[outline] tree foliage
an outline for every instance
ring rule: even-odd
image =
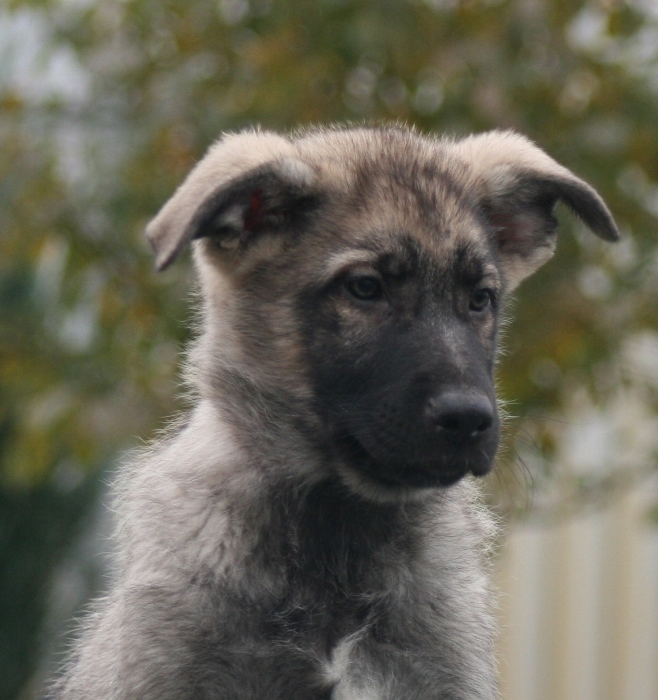
[[[153,0],[11,0],[0,13],[0,183],[2,233],[0,239],[0,483],[3,497],[16,504],[45,489],[69,513],[80,513],[77,493],[125,448],[150,435],[176,409],[179,348],[188,336],[190,267],[186,261],[157,276],[142,235],[145,224],[220,132],[256,124],[278,129],[339,121],[397,120],[426,130],[458,135],[491,128],[513,128],[527,134],[559,160],[598,187],[624,231],[624,242],[609,248],[568,223],[555,260],[521,288],[499,373],[501,393],[511,400],[508,445],[498,476],[508,491],[516,491],[522,461],[541,473],[544,460],[569,464],[569,428],[580,421],[603,426],[606,464],[592,471],[584,460],[552,482],[564,497],[593,497],[651,467],[658,449],[655,413],[658,387],[658,240],[654,234],[658,209],[658,14],[651,0],[573,2],[566,0]],[[55,546],[38,511],[48,499],[35,499],[0,524],[1,569],[20,566],[21,546],[30,546],[33,557]],[[8,534],[32,523],[31,543],[22,545]],[[78,517],[69,517],[59,543],[69,541]]]

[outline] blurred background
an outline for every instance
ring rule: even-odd
[[[149,439],[184,405],[178,401],[180,348],[189,336],[191,275],[189,258],[158,275],[142,235],[144,226],[221,131],[256,125],[283,130],[315,122],[393,120],[456,136],[492,128],[519,129],[601,191],[621,226],[623,242],[608,247],[566,216],[556,258],[518,291],[499,367],[499,387],[512,415],[496,473],[486,485],[492,504],[507,523],[497,560],[500,600],[502,689],[505,700],[656,700],[658,696],[658,92],[658,4],[650,0],[28,0],[4,0],[0,16],[0,700],[31,700],[62,654],[74,616],[103,585],[108,544],[107,484],[125,452]]]

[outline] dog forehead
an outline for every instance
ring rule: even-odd
[[[440,140],[421,137],[411,130],[393,127],[365,127],[325,130],[314,130],[304,133],[293,140],[293,146],[301,160],[314,165],[322,175],[327,185],[333,184],[351,189],[355,186],[387,182],[402,187],[411,183],[414,179],[444,170],[454,170],[463,169],[464,161],[458,158],[448,142]]]
[[[479,229],[479,197],[467,162],[456,153],[451,142],[421,137],[409,130],[394,128],[362,128],[311,133],[296,142],[300,158],[315,168],[320,180],[318,184],[329,192],[342,192],[345,196],[344,207],[350,217],[366,213],[366,217],[384,219],[392,225],[417,227],[417,222],[430,223],[436,229],[456,230],[465,228],[465,223],[473,229]]]
[[[347,244],[352,249],[345,257],[356,257],[365,249],[371,258],[386,258],[394,267],[398,260],[404,266],[423,265],[438,268],[460,264],[476,260],[486,261],[495,259],[494,247],[490,229],[485,223],[478,209],[461,194],[431,183],[414,183],[414,191],[385,191],[379,194],[364,196],[354,211],[354,216],[348,216],[344,225]]]
[[[318,170],[324,177],[326,190],[339,195],[330,201],[328,216],[332,223],[320,236],[324,245],[320,246],[316,235],[307,241],[316,261],[319,248],[325,251],[322,277],[328,278],[346,268],[387,264],[395,275],[395,267],[442,270],[460,267],[481,268],[492,261],[492,245],[464,162],[455,157],[443,142],[425,140],[408,131],[364,129],[312,135],[303,143],[307,162],[315,157]]]

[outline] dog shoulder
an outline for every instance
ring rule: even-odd
[[[249,490],[254,485],[240,482],[254,478],[250,471],[240,468],[241,453],[232,438],[229,429],[210,405],[202,401],[191,414],[187,422],[139,453],[120,473],[115,484],[115,508],[118,523],[117,544],[122,571],[131,578],[150,580],[154,571],[160,579],[168,572],[187,572],[212,571],[218,574],[231,564],[241,546],[232,524],[227,503],[230,491]]]

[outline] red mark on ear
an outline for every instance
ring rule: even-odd
[[[264,211],[263,193],[262,189],[256,189],[250,194],[249,205],[245,212],[243,225],[246,232],[251,233],[263,225]]]

